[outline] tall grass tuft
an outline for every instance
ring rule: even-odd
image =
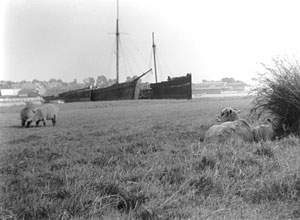
[[[294,58],[293,59],[286,57],[273,58],[274,67],[270,67],[264,64],[265,72],[259,74],[259,78],[257,80],[260,85],[253,90],[258,94],[252,103],[251,115],[258,118],[267,114],[276,118],[275,123],[276,131],[278,136],[291,133],[299,135],[300,125],[300,66],[299,61]]]

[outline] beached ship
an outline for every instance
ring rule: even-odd
[[[100,88],[92,90],[91,95],[91,101],[95,101],[116,100],[130,100],[138,99],[140,90],[138,84],[138,80],[149,72],[151,71],[151,69],[140,75],[140,76],[133,80],[129,82],[119,83],[119,45],[120,41],[119,22],[119,3],[117,0],[117,9],[116,30],[116,34],[115,32],[116,40],[116,82],[114,85],[104,88]]]
[[[140,75],[140,76],[129,82],[119,83],[119,46],[120,42],[119,21],[119,3],[117,0],[117,8],[116,31],[115,35],[116,37],[116,83],[108,87],[102,88],[86,88],[69,91],[52,96],[43,97],[46,102],[54,102],[58,100],[65,102],[71,102],[92,101],[96,101],[119,100],[131,100],[138,99],[140,90],[138,84],[138,80],[152,70],[151,69]]]
[[[97,101],[116,100],[134,100],[139,98],[140,89],[138,84],[138,80],[152,70],[150,69],[135,79],[129,82],[119,83],[117,83],[109,87],[95,89],[91,91],[91,101]]]
[[[177,77],[168,77],[167,81],[159,82],[157,82],[156,51],[156,47],[154,39],[154,33],[152,33],[152,45],[153,51],[155,79],[156,83],[154,83],[150,84],[150,92],[148,91],[143,92],[146,94],[150,94],[150,98],[153,99],[192,99],[192,77],[190,73],[185,76]]]
[[[165,81],[157,83],[150,84],[151,92],[151,98],[154,99],[191,99],[192,97],[192,91],[191,84],[192,86],[191,79],[191,74],[188,74],[185,76],[171,78],[169,77],[167,81]]]

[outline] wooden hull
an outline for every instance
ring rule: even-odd
[[[115,84],[109,87],[103,88],[95,89],[91,91],[91,101],[99,101],[118,100],[133,100],[138,99],[139,93],[139,88],[137,84],[137,80],[133,80],[135,81],[116,84]]]
[[[191,74],[187,74],[186,76],[173,78],[163,82],[150,84],[151,92],[151,98],[154,99],[191,99],[192,97],[192,89]]]
[[[77,102],[90,101],[91,99],[91,90],[88,86],[87,88],[80,89],[64,92],[57,95],[43,97],[43,98],[45,101],[46,102],[56,102],[60,101],[65,102]]]
[[[98,101],[121,100],[133,100],[138,99],[140,91],[138,84],[138,80],[133,80],[135,81],[116,84],[109,87],[103,88],[94,89],[86,88],[65,92],[54,96],[46,96],[42,98],[47,102],[73,102],[94,101]]]
[[[98,101],[119,100],[135,100],[139,98],[140,89],[138,85],[138,80],[149,72],[153,70],[151,69],[146,72],[142,74],[134,80],[130,82],[121,83],[112,85],[112,86],[104,88],[95,89],[91,91],[91,101]]]
[[[79,102],[90,101],[91,97],[91,90],[88,86],[87,88],[80,89],[66,92],[62,93],[59,94],[59,97],[66,102]]]
[[[137,85],[137,81],[132,81],[134,82],[129,82],[125,83],[115,84],[109,87],[103,88],[94,89],[92,90],[89,88],[80,89],[61,93],[55,96],[47,96],[42,98],[44,98],[45,102],[56,102],[60,100],[64,102],[76,102],[93,101],[97,101],[120,100],[131,100],[138,99],[139,93],[139,89]]]
[[[59,95],[51,95],[49,96],[44,96],[42,97],[46,103],[48,103],[62,101],[64,102],[65,101],[61,99],[60,100]]]

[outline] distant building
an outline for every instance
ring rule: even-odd
[[[245,91],[245,89],[248,85],[246,83],[242,82],[226,83],[227,82],[217,81],[215,82],[205,82],[194,84],[193,85],[192,91],[194,95],[209,94],[221,94],[222,92],[229,91],[235,91],[239,92],[241,91]]]
[[[39,93],[37,89],[32,89],[32,88],[30,89],[21,89],[18,94],[20,97],[35,97],[39,96]]]
[[[192,92],[194,95],[197,94],[220,94],[222,90],[225,87],[226,83],[224,82],[219,81],[215,82],[205,82],[194,84],[193,85]]]
[[[1,89],[0,91],[0,95],[3,96],[18,96],[18,94],[21,89]]]
[[[242,82],[237,82],[233,83],[227,83],[226,86],[228,89],[228,90],[233,91],[244,91],[246,87],[247,86],[248,86],[246,83]]]

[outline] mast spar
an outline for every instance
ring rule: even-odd
[[[117,12],[116,29],[116,34],[115,32],[116,38],[116,84],[120,83],[119,82],[119,39],[120,35],[119,30],[119,0],[117,0]]]
[[[152,32],[152,37],[153,45],[152,43],[153,52],[154,64],[155,78],[156,84],[157,82],[157,75],[156,60],[156,46],[154,40],[154,32]]]

